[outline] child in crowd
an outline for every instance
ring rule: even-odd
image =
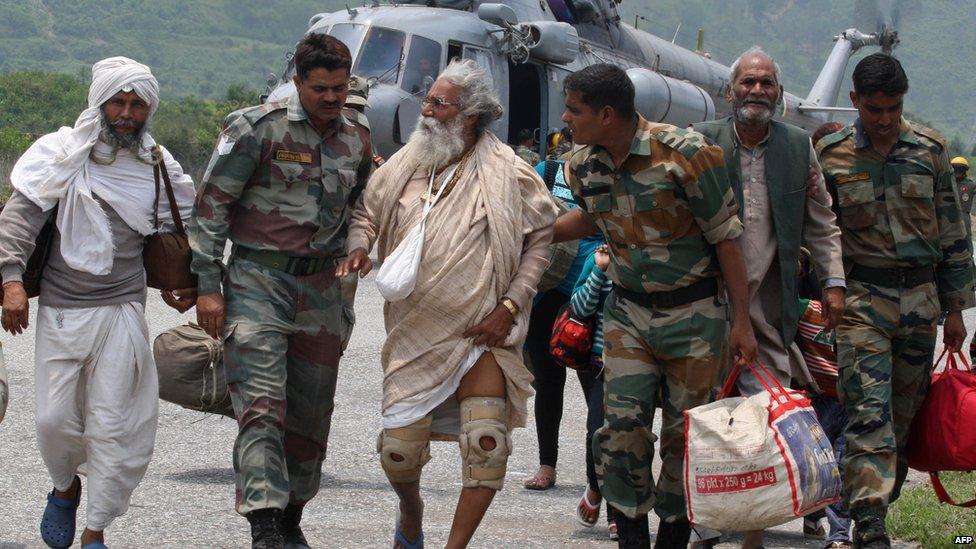
[[[605,243],[596,248],[584,264],[570,301],[570,305],[573,315],[579,319],[593,318],[594,324],[590,364],[589,368],[576,371],[587,404],[586,465],[587,487],[578,504],[576,511],[577,519],[583,526],[592,527],[598,522],[602,499],[593,462],[592,443],[594,433],[604,422],[603,397],[603,310],[604,304],[612,288],[612,282],[605,274],[610,262],[609,250]],[[608,527],[611,539],[616,539],[616,527],[611,507],[607,505]]]

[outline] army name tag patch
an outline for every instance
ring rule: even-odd
[[[275,161],[295,162],[305,164],[312,164],[312,157],[311,153],[296,152],[283,150],[278,150],[275,155]]]
[[[836,176],[836,184],[843,184],[861,181],[870,181],[872,176],[867,172],[860,172],[860,173],[840,175]]]

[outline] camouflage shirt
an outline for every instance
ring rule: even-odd
[[[373,168],[369,128],[363,125],[360,114],[346,108],[321,136],[311,124],[296,92],[286,101],[270,103],[237,111],[227,117],[216,148],[198,191],[189,233],[193,256],[192,269],[199,277],[199,293],[218,292],[224,247],[228,236],[235,244],[253,249],[274,251],[293,256],[321,257],[342,254],[348,217]]]
[[[872,147],[859,121],[821,140],[817,147],[828,188],[834,196],[841,231],[845,267],[857,264],[877,268],[909,268],[935,265],[939,297],[943,310],[957,311],[976,305],[973,290],[973,269],[971,259],[971,247],[956,199],[950,165],[943,138],[937,132],[902,121],[899,139],[886,158]]]
[[[608,274],[614,283],[634,292],[650,292],[674,290],[705,278],[718,276],[720,271],[713,244],[740,236],[743,228],[725,169],[723,152],[719,147],[707,144],[702,134],[670,125],[651,123],[640,117],[629,155],[616,170],[609,152],[599,146],[578,147],[574,150],[567,169],[568,181],[576,201],[600,228],[610,246],[612,259]]]

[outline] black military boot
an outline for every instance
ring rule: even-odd
[[[654,549],[682,549],[686,548],[689,542],[691,531],[691,525],[687,519],[683,519],[673,522],[666,522],[662,520],[659,525],[655,540]]]
[[[281,521],[281,533],[284,539],[284,549],[309,549],[309,546],[300,527],[300,523],[302,516],[303,506],[297,505],[289,505],[284,509]]]
[[[650,545],[650,540],[647,515],[632,519],[619,512],[617,512],[616,523],[618,531],[618,547],[621,549],[649,549]]]
[[[251,527],[252,545],[252,549],[284,549],[284,539],[280,530],[282,511],[274,508],[254,510],[246,515]]]
[[[883,512],[860,512],[852,510],[852,517],[854,523],[853,536],[853,544],[855,549],[889,549],[891,545],[890,539],[886,532],[885,521]]]

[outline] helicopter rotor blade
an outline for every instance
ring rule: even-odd
[[[903,0],[856,0],[854,4],[854,20],[856,27],[866,32],[872,30],[879,38],[881,48],[884,53],[890,54],[899,41],[898,36],[898,31],[900,27],[900,16]]]

